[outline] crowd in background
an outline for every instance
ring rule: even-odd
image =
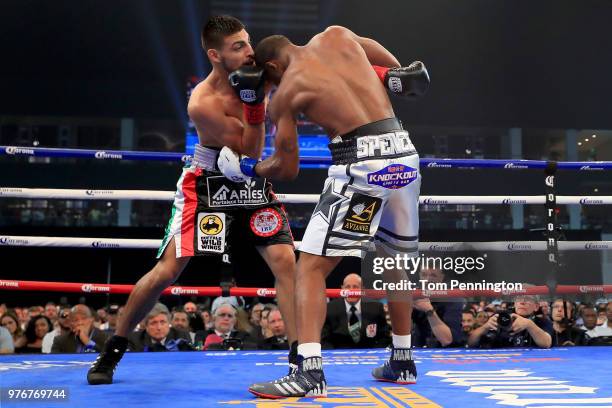
[[[439,301],[423,298],[413,299],[412,347],[467,347],[486,348],[509,347],[542,347],[600,345],[612,345],[612,301],[601,299],[594,303],[577,302],[559,298],[549,302],[533,296],[522,295],[514,298],[512,302],[498,300],[488,301],[467,301],[463,299],[449,299]],[[157,303],[129,337],[129,351],[149,351],[235,350],[241,349],[281,350],[289,348],[283,317],[275,302],[263,303],[233,297],[206,298],[200,303],[189,301],[181,306],[170,309],[162,303]],[[44,306],[10,307],[0,303],[0,354],[25,353],[72,353],[99,352],[107,339],[113,334],[124,307],[117,304],[95,310],[84,304],[69,305],[50,302]],[[386,347],[390,345],[392,328],[387,303],[382,301],[349,297],[330,300],[322,335],[323,348],[365,348]],[[348,274],[343,281],[342,289],[357,290],[362,288],[361,277],[356,274]],[[420,277],[433,281],[443,279],[439,272],[431,269]]]

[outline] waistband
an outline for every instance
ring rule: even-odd
[[[217,164],[217,160],[219,156],[220,148],[214,147],[206,147],[199,144],[195,144],[195,149],[192,161],[191,160],[192,165],[205,170],[212,171],[219,171]]]
[[[393,117],[369,123],[361,126],[339,137],[345,141],[353,137],[357,136],[361,136],[376,135],[403,129],[401,122],[397,118]]]
[[[344,165],[366,160],[377,159],[388,159],[406,156],[416,154],[416,150],[410,140],[408,132],[402,129],[401,124],[397,118],[390,118],[364,125],[344,135],[334,138],[328,146],[332,155],[332,160],[334,165]]]

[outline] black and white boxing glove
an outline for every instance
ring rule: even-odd
[[[255,66],[243,66],[232,72],[228,77],[230,85],[243,103],[244,112],[247,123],[254,125],[258,125],[264,122],[265,118],[265,81],[263,69]]]
[[[401,96],[410,97],[418,97],[424,95],[428,90],[430,83],[430,78],[427,70],[424,64],[418,60],[406,67],[392,68],[381,67],[374,65],[372,66],[381,81],[386,88],[393,93]]]

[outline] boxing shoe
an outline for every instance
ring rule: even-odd
[[[116,368],[127,348],[128,341],[126,337],[112,336],[106,343],[102,352],[98,356],[90,368],[87,375],[87,380],[90,385],[109,384],[113,383],[113,376]]]
[[[298,371],[275,381],[262,383],[253,384],[248,390],[255,395],[262,398],[276,399],[294,397],[322,398],[327,396],[327,385],[322,368],[322,357],[311,357],[304,359],[299,355]]]
[[[372,376],[379,381],[391,382],[399,384],[416,384],[417,372],[415,364],[412,355],[412,350],[407,348],[392,348],[389,360],[384,363],[384,365],[373,369]]]

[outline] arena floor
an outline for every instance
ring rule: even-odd
[[[386,350],[348,350],[324,352],[327,378],[330,386],[328,398],[312,400],[304,399],[264,400],[253,397],[246,389],[253,382],[279,377],[286,372],[286,354],[282,352],[196,352],[174,353],[132,353],[125,356],[116,373],[114,385],[89,386],[86,381],[86,372],[95,355],[13,355],[0,357],[0,384],[2,388],[2,407],[148,407],[255,407],[262,408],[295,407],[494,407],[512,406],[545,408],[562,407],[612,407],[612,347],[577,347],[546,350],[513,349],[501,350],[467,350],[463,349],[419,350],[415,352],[419,375],[417,385],[399,386],[373,381],[369,374],[372,367],[383,362],[387,355]],[[48,400],[24,401],[9,400],[8,390],[65,388],[67,398],[60,403]]]

